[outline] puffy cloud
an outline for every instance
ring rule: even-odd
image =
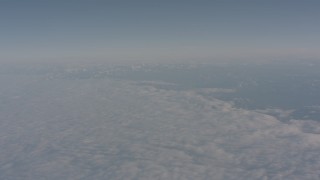
[[[1,91],[2,109],[1,108],[0,145],[1,149],[0,160],[0,179],[162,179],[300,179],[319,179],[320,159],[320,138],[318,122],[293,120],[286,123],[280,121],[272,116],[257,112],[234,108],[231,103],[215,99],[207,99],[195,91],[182,91],[159,89],[155,87],[139,85],[124,81],[116,81],[104,79],[55,79],[48,81],[28,79],[30,77],[12,77],[11,82],[25,81],[22,85],[2,81]],[[11,99],[7,97],[20,97]]]

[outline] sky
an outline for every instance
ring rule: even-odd
[[[195,61],[203,59],[210,60],[228,58],[232,59],[241,58],[319,58],[320,36],[319,12],[320,1],[312,0],[270,0],[266,1],[256,0],[193,1],[187,0],[137,1],[120,0],[116,1],[98,0],[30,0],[26,1],[18,0],[0,0],[0,61],[66,61],[70,60],[85,61],[158,61],[190,60]]]

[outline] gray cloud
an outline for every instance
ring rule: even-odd
[[[180,91],[159,89],[154,87],[138,85],[129,82],[100,79],[54,79],[47,81],[40,77],[11,76],[7,77],[2,77],[0,91],[1,108],[0,145],[1,149],[0,160],[0,179],[238,179],[319,179],[320,159],[320,139],[319,122],[294,120],[284,123],[272,116],[257,112],[234,108],[231,103],[213,99],[207,99],[193,91]]]

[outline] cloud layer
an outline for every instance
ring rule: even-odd
[[[0,145],[1,149],[0,160],[0,179],[141,179],[284,179],[320,179],[320,123],[312,121],[292,120],[284,123],[271,116],[261,113],[234,108],[231,103],[226,102],[215,99],[207,99],[195,91],[182,91],[159,89],[155,87],[134,84],[129,82],[103,79],[53,79],[48,81],[40,77],[13,76],[7,77],[2,76],[0,80],[3,85],[0,89],[1,108]]]

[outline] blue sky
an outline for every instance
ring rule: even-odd
[[[134,60],[153,61],[190,60],[229,58],[291,58],[319,57],[320,37],[319,11],[320,1],[310,0],[274,0],[264,1],[260,0],[208,1],[174,1],[143,1],[71,0],[30,0],[26,1],[10,0],[0,0],[0,61],[44,61],[85,60],[120,61],[130,61]]]

